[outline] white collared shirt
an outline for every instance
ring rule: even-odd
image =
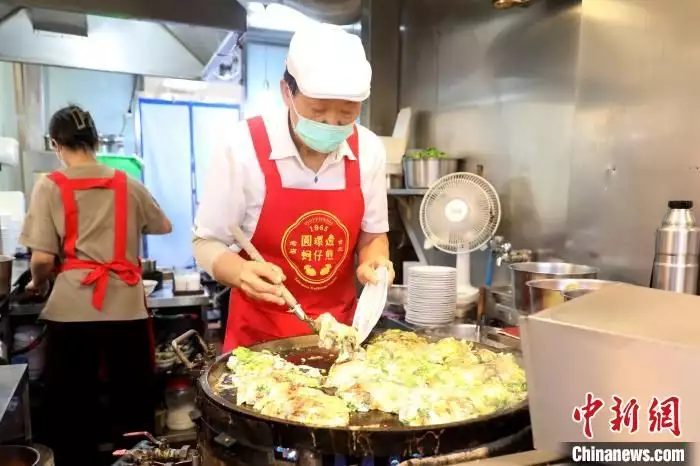
[[[227,137],[224,147],[213,156],[195,221],[195,234],[198,238],[217,240],[237,250],[229,226],[238,225],[247,237],[251,238],[256,228],[266,194],[265,180],[254,150],[247,123],[243,121],[235,126]],[[313,190],[340,190],[345,188],[345,170],[343,158],[355,159],[347,143],[343,143],[336,152],[328,155],[317,174],[304,165],[289,133],[287,110],[263,116],[272,149],[270,158],[276,161],[283,187]],[[384,233],[389,231],[385,167],[386,153],[382,142],[375,134],[365,127],[358,125],[359,151],[361,186],[365,204],[365,210],[360,229],[368,233]]]

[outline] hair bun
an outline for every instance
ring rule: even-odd
[[[74,149],[85,149],[96,150],[99,140],[99,135],[93,119],[89,112],[85,111],[77,105],[71,105],[56,112],[53,116],[51,120],[49,131],[50,136],[59,144]]]

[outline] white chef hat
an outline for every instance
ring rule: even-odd
[[[371,66],[367,60],[362,42],[358,36],[349,33],[338,26],[327,24],[319,24],[303,28],[294,34],[291,40],[286,62],[287,70],[295,79],[301,93],[308,97],[320,99],[336,99],[360,102],[365,100],[370,96]]]

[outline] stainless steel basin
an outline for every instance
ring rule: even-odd
[[[566,293],[591,292],[616,283],[609,281],[593,279],[544,279],[527,282],[529,288],[530,300],[530,308],[532,312],[536,312],[559,305],[572,298],[567,298]]]
[[[559,262],[526,262],[524,263],[515,263],[510,265],[511,275],[511,283],[513,290],[513,307],[519,311],[525,313],[529,313],[535,311],[531,308],[530,289],[526,284],[532,280],[573,278],[582,279],[597,279],[598,269],[590,266]]]

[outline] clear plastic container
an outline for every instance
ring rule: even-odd
[[[182,292],[195,293],[201,291],[201,276],[198,270],[192,269],[178,269],[174,271],[173,284],[173,290],[176,292]]]
[[[42,341],[37,347],[23,355],[13,358],[12,364],[22,363],[26,363],[28,366],[29,379],[33,381],[39,379],[44,370],[44,346]],[[20,326],[16,328],[14,335],[14,350],[16,351],[27,347],[35,341],[41,335],[41,328],[36,326]]]
[[[167,408],[166,425],[169,430],[187,430],[194,427],[194,422],[190,419],[190,414],[195,408],[195,390],[191,381],[187,378],[174,378],[169,381],[165,393],[165,400]]]

